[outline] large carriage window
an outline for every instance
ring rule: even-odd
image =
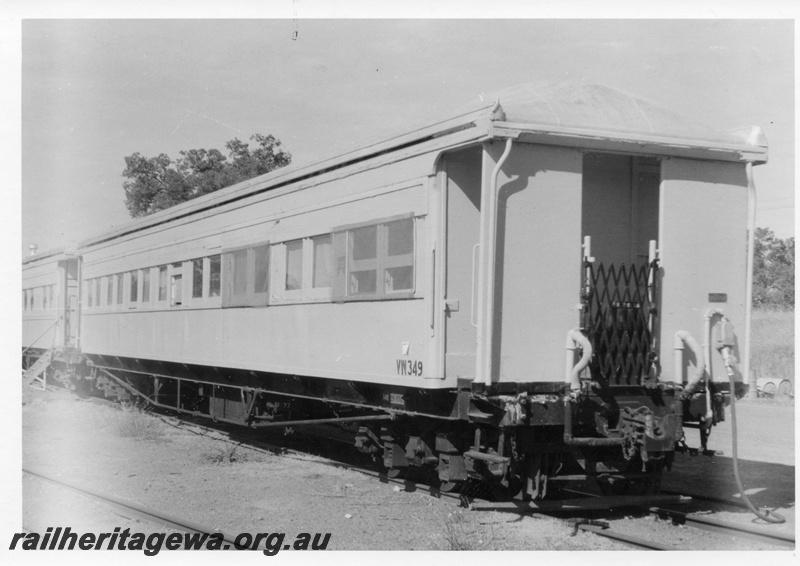
[[[113,282],[115,277],[113,275],[105,278],[107,281],[107,289],[106,306],[112,306],[114,302],[113,289]]]
[[[223,307],[252,306],[264,306],[268,305],[269,289],[269,242],[223,252],[223,271],[222,278],[224,283],[223,298]],[[217,256],[211,258],[211,283],[214,284],[214,261]],[[213,284],[210,294],[213,296]]]
[[[408,218],[403,220],[386,223],[387,253],[384,263],[384,293],[390,293],[398,291],[408,291],[413,289],[413,218]]]
[[[346,229],[335,233],[333,243],[335,259],[334,288],[333,299],[344,300],[406,298],[414,292],[414,218],[409,216],[405,218]]]

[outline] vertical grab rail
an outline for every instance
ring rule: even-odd
[[[478,324],[475,318],[476,314],[475,303],[477,288],[478,287],[475,280],[476,270],[476,254],[480,246],[479,242],[473,246],[472,257],[472,272],[471,283],[472,287],[471,292],[471,300],[470,321],[473,327],[477,328]]]
[[[431,335],[433,336],[435,327],[436,299],[436,283],[435,279],[436,257],[436,248],[434,243],[431,250],[430,271],[430,285],[429,289],[430,293],[429,297],[431,305],[429,316],[429,323],[431,330]]]

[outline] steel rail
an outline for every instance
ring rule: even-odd
[[[790,535],[748,525],[729,522],[695,514],[689,514],[677,511],[654,507],[649,510],[651,514],[662,516],[668,516],[680,524],[685,524],[695,528],[727,535],[737,538],[743,538],[772,545],[793,548],[795,547],[795,539]]]
[[[476,510],[510,511],[524,514],[538,512],[548,514],[559,509],[544,509],[549,506],[545,503],[540,510],[528,503],[523,506],[516,504],[512,507],[505,508],[501,503],[487,501],[482,498],[457,493],[443,492],[436,488],[423,483],[401,478],[393,478],[380,471],[276,444],[250,438],[213,426],[188,421],[178,416],[159,415],[160,420],[170,426],[187,430],[194,429],[199,434],[205,434],[216,440],[232,443],[245,448],[268,454],[279,454],[306,460],[310,457],[318,464],[349,470],[377,479],[383,483],[401,486],[408,492],[426,492],[434,497],[449,500],[462,506],[471,508],[473,502],[477,503]],[[755,541],[783,547],[794,547],[795,541],[791,536],[724,522],[697,515],[650,506],[650,513],[666,514],[683,521],[690,526],[739,538],[748,538]],[[636,548],[652,550],[678,550],[673,546],[668,546],[591,524],[573,523],[575,528],[614,540]],[[85,490],[24,470],[22,471],[87,494]],[[618,497],[617,506],[631,505],[634,498]],[[697,496],[697,498],[735,505],[739,503],[710,497]],[[593,499],[604,499],[595,495],[580,493],[588,498],[583,502]],[[210,532],[202,527],[195,526],[194,532]],[[114,404],[101,399],[89,398],[94,402]],[[578,511],[579,507],[569,507],[561,511]],[[130,504],[122,502],[122,506],[127,510],[131,509]],[[177,524],[187,525],[187,521],[175,520]],[[159,517],[160,524],[164,524],[164,517]],[[114,499],[100,496],[104,500]],[[642,504],[647,504],[646,497]],[[655,503],[651,497],[650,503]]]
[[[112,496],[100,494],[70,483],[50,477],[40,472],[23,468],[22,472],[36,478],[99,501],[111,507],[123,512],[128,516],[139,518],[158,525],[189,533],[208,534],[221,534],[225,542],[231,545],[235,544],[235,537],[218,530],[210,529],[187,520],[174,517],[161,512],[155,511],[134,503],[121,500]],[[228,548],[227,544],[224,548]]]
[[[578,529],[611,539],[637,548],[652,550],[676,550],[674,547],[662,545],[655,542],[632,536],[610,529],[599,527],[592,525],[578,523],[574,526]]]

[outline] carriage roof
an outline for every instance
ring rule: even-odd
[[[754,127],[723,133],[692,122],[642,99],[604,86],[558,82],[525,84],[501,91],[444,119],[435,120],[412,130],[340,155],[311,164],[291,165],[125,224],[114,230],[82,242],[81,247],[95,244],[221,206],[225,204],[312,178],[331,171],[393,152],[435,141],[437,148],[442,149],[442,141],[452,137],[453,145],[497,139],[512,138],[528,142],[571,146],[592,150],[609,150],[656,155],[760,163],[766,162],[767,143],[759,128]]]

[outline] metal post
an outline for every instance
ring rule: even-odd
[[[757,386],[757,374],[756,370],[749,370],[748,395],[748,399],[755,399],[758,397]]]

